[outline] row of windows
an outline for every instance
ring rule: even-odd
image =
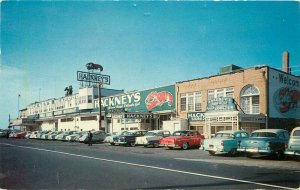
[[[242,90],[241,95],[240,104],[242,111],[247,114],[259,114],[260,112],[259,92],[257,88],[254,86],[250,85],[248,86]],[[180,108],[182,112],[187,112],[202,111],[202,107],[201,105],[202,99],[201,92],[197,92],[184,93],[180,94]],[[207,102],[210,100],[217,98],[224,97],[229,97],[234,98],[234,88],[232,87],[228,87],[224,88],[208,90],[207,93]]]

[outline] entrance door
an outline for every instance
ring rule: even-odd
[[[55,131],[58,131],[58,122],[55,122]]]

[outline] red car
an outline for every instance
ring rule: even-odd
[[[164,138],[160,139],[160,146],[164,146],[169,148],[170,149],[177,148],[181,148],[185,150],[189,148],[190,147],[199,147],[202,141],[203,138],[204,140],[204,136],[199,133],[198,131],[188,130],[184,130],[180,131],[175,131],[171,136]]]
[[[27,133],[25,132],[19,132],[15,134],[15,138],[25,138],[25,137]]]

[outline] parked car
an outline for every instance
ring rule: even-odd
[[[31,131],[27,131],[27,135],[26,133],[25,138],[29,139],[29,138],[32,133]]]
[[[267,155],[275,155],[279,158],[283,156],[285,150],[285,146],[288,144],[289,138],[289,134],[287,130],[279,129],[260,129],[262,130],[257,130],[252,132],[250,138],[245,139],[240,142],[239,147],[237,150],[240,152],[244,152],[250,157],[254,155],[260,156]]]
[[[106,136],[105,140],[102,142],[109,143],[112,145],[114,145],[113,140],[113,138],[121,134],[123,132],[121,131],[119,132],[114,132]]]
[[[41,138],[44,134],[48,134],[50,132],[48,131],[39,131],[36,135],[36,139],[41,139]]]
[[[30,134],[29,138],[32,139],[36,139],[37,137],[37,135],[38,131],[34,131]]]
[[[126,132],[125,132],[121,135],[117,136],[114,140],[115,145],[116,144],[123,145],[135,146],[136,138],[137,137],[143,136],[145,135],[147,131],[145,130],[130,130]]]
[[[295,156],[296,158],[300,158],[300,127],[297,127],[292,130],[288,144],[288,145],[285,150],[285,154],[289,156]]]
[[[26,134],[26,132],[24,131],[20,132],[18,132],[15,134],[15,138],[25,138]]]
[[[8,134],[12,131],[9,129],[3,129],[5,130],[0,129],[0,137],[7,137],[7,133]]]
[[[199,133],[198,131],[190,130],[182,130],[180,131],[175,131],[171,136],[160,139],[159,144],[160,142],[160,146],[162,146],[166,147],[170,149],[177,148],[181,148],[185,150],[189,148],[190,147],[199,147],[202,141],[203,138],[204,140],[204,136]]]
[[[66,136],[71,135],[76,131],[66,131],[64,132],[63,132],[59,134],[55,137],[55,140],[59,140],[64,141],[66,137]]]
[[[75,136],[74,141],[75,142],[80,142],[80,138],[83,136],[88,134],[88,132],[86,131],[82,131],[81,135],[79,135]]]
[[[224,130],[226,131],[221,131],[217,132],[213,138],[209,139],[204,139],[202,143],[202,149],[209,152],[210,155],[214,155],[218,153],[225,153],[230,154],[234,156],[237,152],[238,145],[241,141],[241,140],[249,137],[249,133],[245,131],[235,130]]]
[[[47,140],[49,136],[49,135],[54,134],[56,133],[54,132],[48,131],[50,132],[42,134],[40,139]]]
[[[78,137],[82,136],[84,132],[82,131],[79,131],[75,132],[72,134],[65,137],[65,140],[70,142],[74,142],[76,137]]]
[[[92,139],[92,143],[98,142],[99,143],[103,142],[106,137],[106,133],[104,131],[100,130],[98,131],[91,131],[92,135],[93,135]],[[83,143],[88,143],[88,133],[85,134],[79,138],[79,141]]]
[[[55,140],[55,137],[60,134],[64,132],[62,131],[55,131],[54,133],[48,134],[48,140]]]
[[[161,130],[155,130],[151,131],[148,131],[145,135],[140,137],[136,137],[136,141],[135,144],[138,145],[143,145],[145,147],[151,146],[155,147],[159,147],[159,140],[165,137],[169,137],[171,135],[170,132],[171,131]]]

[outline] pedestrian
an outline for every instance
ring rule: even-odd
[[[88,146],[92,146],[92,141],[93,133],[92,135],[91,131],[89,131],[88,136]]]

